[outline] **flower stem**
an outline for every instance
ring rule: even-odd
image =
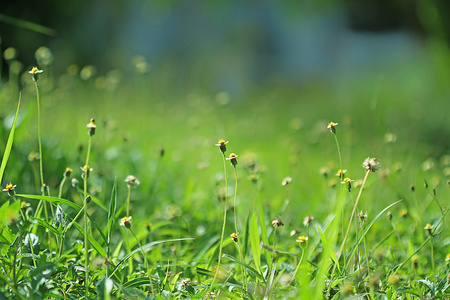
[[[237,177],[237,170],[235,164],[234,166],[235,188],[234,195],[234,217],[235,229],[236,233],[238,236],[237,240],[238,244],[239,257],[241,262],[244,263],[244,259],[242,253],[242,249],[239,236],[239,233],[237,221],[237,207],[236,203],[237,193],[237,186],[238,182]],[[244,284],[244,288],[246,291],[247,281],[246,283],[245,269],[243,265],[241,263],[241,270]]]
[[[219,249],[219,254],[217,267],[210,288],[210,293],[212,289],[217,278],[219,272],[222,254],[222,252],[223,242],[225,229],[227,216],[227,199],[228,183],[227,178],[226,163],[226,159],[224,151],[223,153],[223,157],[224,175],[225,185],[224,206],[224,212],[222,229],[220,242]]]
[[[148,277],[150,285],[152,295],[154,293],[153,286],[151,278],[151,274],[145,251],[144,250],[141,245],[141,244],[139,240],[134,232],[131,227],[129,228],[132,234],[136,240],[139,247],[141,251],[143,256],[146,269],[147,269]]]
[[[84,173],[84,194],[83,192],[84,198],[84,220],[85,234],[84,239],[85,261],[85,293],[86,299],[88,296],[88,291],[89,283],[88,285],[89,277],[89,256],[88,225],[87,202],[87,178],[90,171],[89,162],[91,148],[92,140],[92,135],[89,135],[89,139],[88,146],[86,161]]]

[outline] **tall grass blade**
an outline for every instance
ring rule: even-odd
[[[16,122],[18,118],[19,111],[21,100],[21,93],[19,96],[19,100],[16,112],[10,132],[6,145],[1,164],[0,169],[0,184],[2,181],[4,173],[11,151],[15,134]]]
[[[260,242],[258,230],[256,214],[254,212],[252,215],[250,229],[250,242],[253,255],[253,260],[258,271],[258,273],[262,274],[261,269],[260,254],[261,256],[260,249]]]

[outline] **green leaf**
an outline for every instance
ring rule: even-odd
[[[328,256],[332,259],[337,266],[337,267],[340,273],[340,267],[335,253],[332,247],[328,241],[328,240],[318,225],[317,227],[318,231],[320,235],[324,250],[324,254]]]
[[[16,112],[14,119],[6,145],[2,160],[0,167],[0,184],[2,181],[4,173],[11,151],[15,134],[16,124],[18,117],[21,99],[21,92],[19,95],[19,100]]]
[[[20,213],[20,209],[21,205],[19,200],[10,205],[8,200],[0,208],[0,227],[6,226],[10,224],[13,220],[18,220]]]
[[[68,200],[60,198],[48,196],[37,195],[21,194],[17,194],[16,196],[29,199],[41,200],[52,203],[64,204],[69,206],[77,210],[80,210],[81,208],[82,207]]]
[[[252,277],[262,279],[260,280],[264,281],[264,279],[263,275],[249,265],[240,261],[233,257],[229,255],[224,254],[222,257],[226,258],[232,261],[242,265],[246,268],[248,272]]]
[[[258,273],[262,274],[261,270],[260,255],[260,242],[257,223],[256,214],[252,212],[252,215],[250,227],[250,242],[253,255],[253,259],[256,267],[258,271]]]
[[[97,241],[90,235],[88,235],[88,238],[89,242],[98,253],[103,257],[107,257],[105,250],[101,247]],[[85,235],[85,230],[78,224],[77,223],[73,223],[73,224],[82,235]]]
[[[142,251],[139,247],[123,257],[116,266],[113,271],[110,275],[110,277],[117,271],[121,264],[122,264],[133,255],[138,252],[143,251],[144,253],[149,251],[151,250],[153,246],[163,243],[179,241],[193,240],[195,238],[181,238],[177,239],[173,239],[161,240],[148,243],[142,246]]]
[[[116,194],[117,186],[117,180],[115,179],[114,181],[110,202],[108,213],[108,219],[107,238],[106,242],[107,246],[107,253],[108,257],[110,257],[111,247],[111,237],[112,229],[114,225],[117,199],[117,192]]]

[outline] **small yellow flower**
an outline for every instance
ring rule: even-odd
[[[135,187],[139,185],[140,183],[140,182],[136,177],[132,175],[128,175],[125,180],[126,184],[127,182],[128,187]]]
[[[288,176],[289,177],[285,177],[282,181],[281,185],[285,186],[291,183],[292,182],[292,178]]]
[[[227,149],[226,146],[226,144],[229,142],[224,140],[225,139],[220,139],[217,144],[214,145],[219,146],[220,151],[223,153],[225,153]]]
[[[130,216],[128,217],[123,217],[120,222],[120,226],[124,226],[128,229],[131,228],[131,221],[132,217]]]
[[[66,168],[65,172],[64,173],[64,177],[66,177],[66,178],[71,176],[72,170],[71,168]]]
[[[87,125],[88,131],[88,135],[93,136],[95,133],[96,128],[95,119],[93,118],[91,118],[89,123]]]
[[[348,171],[345,169],[341,170],[340,168],[335,175],[338,177],[343,178],[344,174]]]
[[[296,241],[297,242],[301,244],[307,242],[309,238],[306,236],[299,236]]]
[[[400,216],[401,217],[406,218],[408,213],[406,209],[402,209],[399,214]]]
[[[17,185],[13,185],[12,183],[8,183],[3,190],[3,191],[8,193],[11,197],[12,196],[15,194],[15,189]]]
[[[327,127],[329,130],[330,128],[330,130],[334,135],[336,132],[336,127],[338,124],[339,123],[330,122]]]
[[[87,178],[89,178],[90,171],[91,172],[94,170],[87,165],[83,165],[85,166],[81,167],[82,173],[82,177],[83,179],[86,174]]]
[[[36,81],[38,80],[38,75],[44,72],[42,71],[44,70],[39,70],[37,67],[33,67],[31,71],[28,72],[33,76],[33,80]]]
[[[238,240],[238,236],[234,231],[231,235],[230,233],[230,236],[234,242],[237,242]]]
[[[448,263],[450,263],[450,254],[449,252],[446,256],[445,262],[446,261]]]
[[[354,180],[348,177],[347,177],[340,183],[343,184],[347,185],[347,188],[349,192],[351,191],[352,183],[353,181],[354,183]]]
[[[432,231],[434,227],[435,226],[433,226],[430,224],[428,222],[424,228],[426,231],[427,229],[428,234],[431,235],[432,235]]]
[[[372,158],[368,157],[363,163],[362,165],[364,169],[369,170],[373,172],[377,171],[381,166],[381,165],[378,159],[376,158]]]
[[[226,157],[226,160],[230,160],[231,164],[235,167],[237,164],[237,159],[235,159],[239,156],[234,153],[231,153],[227,159]]]

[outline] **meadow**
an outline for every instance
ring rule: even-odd
[[[319,79],[299,85],[280,80],[249,88],[243,96],[212,89],[207,74],[186,78],[179,75],[174,64],[155,70],[146,68],[146,62],[139,58],[126,70],[115,69],[97,74],[94,66],[67,65],[67,73],[55,76],[45,56],[37,55],[37,68],[23,68],[13,55],[8,62],[9,78],[0,84],[2,161],[0,175],[3,191],[0,210],[0,299],[448,299],[450,294],[450,242],[447,213],[448,209],[450,169],[448,101],[449,55],[429,46],[413,60],[398,61],[386,67],[333,79]]]

